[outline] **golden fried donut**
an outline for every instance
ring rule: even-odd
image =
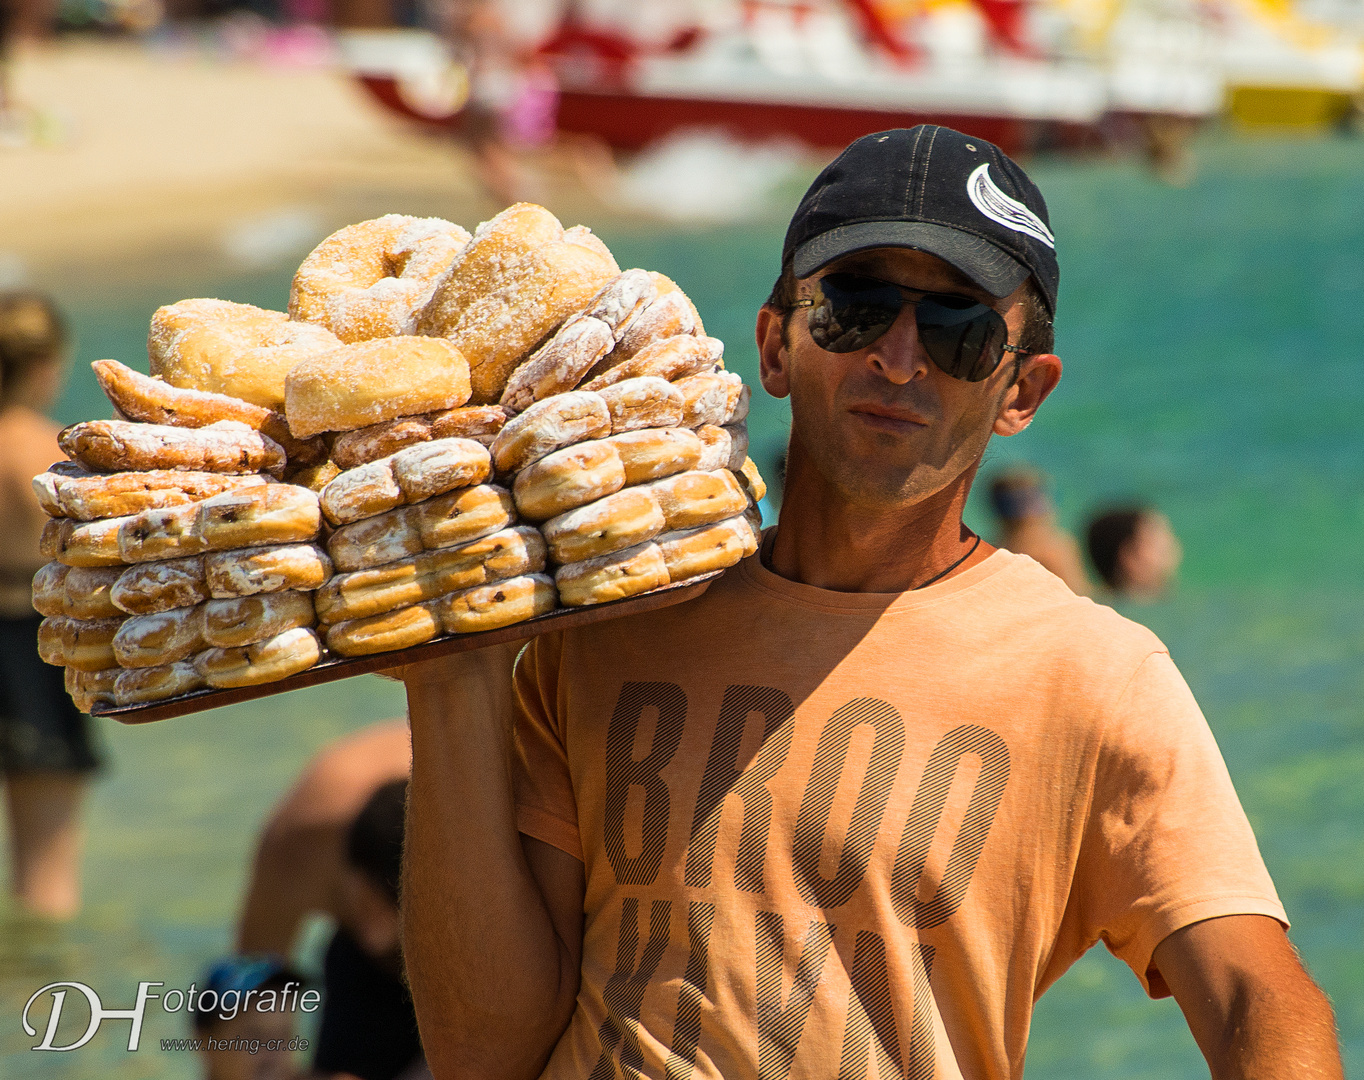
[[[437,282],[468,243],[471,235],[462,227],[441,219],[389,214],[376,219],[345,227],[325,239],[304,259],[293,279],[288,306],[290,317],[325,326],[346,343],[406,334],[414,313],[425,307]]]
[[[657,500],[667,521],[667,527],[671,532],[713,523],[741,514],[748,505],[748,499],[732,472],[725,468],[707,472],[694,470],[655,481],[648,485],[648,490]]]
[[[68,617],[61,615],[54,615],[45,618],[40,622],[37,633],[37,649],[41,660],[49,665],[62,666],[66,664],[63,645],[63,633]]]
[[[286,458],[279,444],[246,425],[235,421],[221,421],[203,428],[186,428],[112,420],[101,420],[75,424],[61,431],[57,440],[62,450],[84,467],[97,471],[113,472],[163,469],[241,474],[261,472],[282,473]]]
[[[441,633],[441,625],[434,602],[425,602],[383,613],[338,623],[327,627],[326,640],[328,648],[342,656],[356,656],[407,648],[429,641]]]
[[[208,645],[217,648],[235,648],[249,645],[272,638],[292,628],[315,626],[316,617],[311,594],[303,591],[286,590],[246,597],[215,599],[208,600],[203,606],[203,636]]]
[[[320,493],[323,488],[340,474],[341,470],[332,460],[325,460],[320,463],[302,466],[298,468],[287,467],[283,477],[286,482]]]
[[[253,306],[210,299],[190,299],[158,309],[152,318],[148,344],[151,373],[178,387],[228,395],[273,410],[283,408],[285,378],[291,367],[304,358],[341,344],[329,330],[311,323],[292,321],[282,312],[267,311]]]
[[[111,602],[118,610],[131,615],[151,614],[197,605],[208,598],[203,558],[199,555],[166,561],[144,563],[121,570],[110,591]]]
[[[704,425],[722,425],[727,423],[743,389],[742,378],[731,372],[706,372],[680,378],[673,383],[683,396],[683,412],[681,426],[694,428]]]
[[[125,618],[121,617],[84,620],[66,617],[60,626],[62,662],[65,666],[88,671],[101,670],[118,665],[113,646],[114,638]]]
[[[724,468],[739,470],[746,459],[748,437],[746,425],[741,422],[733,425],[723,426],[707,424],[696,427],[695,432],[705,447],[701,460],[693,467],[704,472]]]
[[[321,511],[332,525],[341,525],[383,513],[403,504],[405,498],[393,475],[391,456],[342,472],[325,486],[319,494]]]
[[[488,448],[471,439],[449,438],[423,443],[398,452],[391,459],[392,474],[407,503],[414,503],[458,488],[483,483],[491,474],[491,458]]]
[[[469,360],[474,404],[489,404],[499,399],[513,370],[554,327],[585,306],[620,270],[604,247],[584,231],[566,239],[560,223],[548,211],[530,204],[516,204],[479,226],[465,252],[437,286],[428,305],[415,321],[416,332],[449,338]]]
[[[676,336],[691,336],[701,333],[691,303],[675,286],[672,292],[660,293],[651,301],[645,304],[624,326],[614,349],[597,363],[587,374],[584,381],[591,382],[609,370],[627,363],[646,347]]]
[[[419,513],[416,507],[402,507],[397,509],[340,527],[327,539],[327,549],[338,572],[347,572],[377,566],[420,553],[424,549],[419,524]]]
[[[616,448],[624,467],[627,485],[633,485],[697,468],[704,451],[704,445],[698,436],[690,430],[678,428],[655,428],[627,432],[611,436],[604,441]]]
[[[87,522],[77,522],[71,519],[53,519],[46,524],[40,543],[40,551],[45,557],[54,558],[71,567],[104,567],[118,565],[123,562],[119,540],[121,526],[137,519],[134,517],[117,517]]]
[[[608,554],[649,540],[665,530],[667,521],[652,493],[647,487],[635,487],[622,490],[552,518],[541,527],[554,562],[562,564],[574,563]]]
[[[523,526],[501,530],[459,547],[431,551],[375,568],[335,576],[313,597],[320,622],[328,624],[374,615],[430,600],[454,591],[543,570],[546,564],[546,547],[542,535],[533,528]]]
[[[116,705],[115,684],[122,669],[116,667],[90,672],[67,668],[64,674],[64,681],[66,690],[79,710],[88,713],[99,707]]]
[[[561,603],[568,606],[581,606],[617,600],[669,584],[670,578],[661,552],[656,543],[648,542],[610,554],[559,567],[554,576]]]
[[[513,489],[516,506],[522,517],[532,521],[543,521],[617,491],[625,486],[626,476],[619,454],[614,446],[607,441],[593,440],[580,443],[551,453],[517,474]]]
[[[314,544],[300,543],[273,545],[217,552],[207,555],[204,560],[205,579],[209,595],[217,600],[287,590],[314,590],[325,584],[332,575],[333,567],[329,556]]]
[[[756,465],[750,457],[745,457],[741,466],[734,471],[739,482],[754,504],[761,502],[767,492],[767,486]]]
[[[122,562],[129,564],[179,558],[203,553],[209,546],[198,529],[200,503],[192,503],[158,510],[148,510],[128,518],[114,519],[122,522],[117,532],[117,547]]]
[[[656,376],[644,376],[622,380],[598,391],[606,402],[611,418],[613,434],[645,428],[664,428],[677,426],[683,419],[684,396],[674,384]]]
[[[410,507],[415,513],[422,546],[430,550],[466,544],[514,524],[516,520],[515,506],[511,493],[500,487],[485,484],[453,491]]]
[[[670,382],[713,368],[719,356],[718,339],[683,334],[656,341],[647,345],[626,362],[611,367],[584,384],[582,389],[596,391],[623,381],[644,376],[655,376]]]
[[[321,526],[319,495],[304,487],[286,484],[272,484],[262,487],[221,494],[199,503],[196,529],[210,550],[222,550],[250,546],[311,541],[317,536]]]
[[[224,420],[244,423],[279,443],[290,463],[313,464],[326,459],[326,448],[319,439],[297,441],[290,433],[282,413],[227,395],[172,386],[161,379],[144,375],[116,361],[107,359],[93,362],[91,366],[101,387],[117,411],[127,420],[197,429]]]
[[[649,270],[648,274],[656,289],[659,297],[669,294],[677,294],[686,305],[690,312],[694,323],[694,333],[698,335],[705,335],[705,330],[700,315],[694,304],[675,282],[662,273]]]
[[[44,616],[55,617],[66,614],[65,580],[72,568],[54,560],[47,563],[34,574],[31,587],[31,602],[35,611]]]
[[[611,326],[603,320],[581,314],[568,319],[548,342],[534,352],[511,373],[499,403],[513,412],[523,411],[536,401],[573,389],[587,372],[615,346],[615,340]]]
[[[468,406],[387,421],[338,435],[332,445],[332,459],[341,469],[349,469],[385,457],[414,444],[441,438],[471,438],[487,445],[505,424],[509,414],[500,406]]]
[[[147,703],[182,695],[203,688],[205,683],[194,662],[184,660],[152,667],[124,670],[115,678],[114,687],[115,702],[119,707]]]
[[[657,538],[656,542],[663,556],[671,581],[679,582],[698,575],[729,567],[756,551],[757,544],[750,525],[743,516],[737,516],[717,523],[693,529],[664,533]]]
[[[195,666],[209,687],[220,688],[254,685],[276,681],[312,667],[321,658],[321,644],[313,629],[295,626],[270,638],[243,647],[207,649],[196,658]]]
[[[151,667],[184,659],[205,648],[203,606],[175,609],[153,614],[130,616],[123,621],[112,641],[114,654],[120,666],[127,668]]]
[[[553,578],[540,574],[516,577],[450,594],[440,599],[435,606],[444,632],[454,634],[486,631],[517,623],[547,613],[557,607],[558,597]]]
[[[52,504],[51,514],[86,521],[131,515],[146,510],[182,505],[228,491],[265,485],[269,478],[258,474],[243,475],[190,471],[157,470],[100,474],[82,472],[77,476],[62,476],[50,470],[35,477],[32,484],[47,508],[49,498]]]
[[[629,269],[606,284],[588,304],[583,315],[604,321],[611,329],[614,341],[619,341],[635,317],[658,296],[658,287],[649,273],[641,269]]]
[[[447,340],[402,335],[343,345],[300,361],[289,371],[285,385],[285,414],[290,430],[298,439],[326,432],[353,430],[400,417],[461,406],[470,398],[469,364],[458,348]]]
[[[610,416],[604,400],[597,394],[573,390],[536,403],[508,422],[494,441],[491,448],[493,463],[500,474],[516,473],[556,450],[584,440],[604,437],[610,433]]]
[[[78,619],[121,618],[124,613],[112,602],[112,588],[124,571],[121,566],[107,567],[72,567],[64,578],[64,614]]]

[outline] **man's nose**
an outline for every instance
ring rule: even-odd
[[[871,369],[894,384],[903,385],[927,375],[930,361],[918,338],[914,306],[906,303],[889,330],[866,349],[865,361]]]

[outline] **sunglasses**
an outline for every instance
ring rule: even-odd
[[[812,340],[827,352],[846,353],[866,348],[887,332],[906,305],[913,305],[919,341],[934,364],[949,376],[971,382],[982,381],[994,373],[1006,352],[1026,353],[1027,349],[1007,343],[1008,330],[1002,316],[995,309],[964,296],[939,293],[919,293],[917,299],[907,298],[903,287],[871,277],[848,273],[832,273],[816,281],[814,297],[796,301],[792,308],[809,308],[808,325]]]

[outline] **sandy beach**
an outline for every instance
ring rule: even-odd
[[[174,52],[126,43],[70,40],[17,57],[11,78],[17,101],[40,117],[45,137],[30,145],[0,147],[0,263],[44,279],[55,271],[77,272],[105,263],[160,256],[198,258],[235,253],[243,260],[269,261],[273,247],[307,250],[322,234],[347,223],[390,211],[441,215],[469,225],[499,209],[475,181],[467,154],[451,140],[428,135],[384,114],[343,72],[322,68],[289,68],[217,59],[204,49]],[[586,195],[553,192],[545,199],[578,210]]]

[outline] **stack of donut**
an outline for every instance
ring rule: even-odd
[[[63,431],[58,442],[69,458],[34,479],[34,488],[51,518],[42,538],[43,554],[52,560],[34,576],[33,604],[44,617],[38,643],[43,659],[67,668],[67,688],[80,708],[146,703],[204,688],[248,685],[282,678],[315,664],[321,655],[311,591],[331,577],[330,559],[316,544],[321,522],[316,492],[277,480],[291,464],[283,446],[264,431],[274,429],[302,459],[297,469],[325,454],[324,445],[291,439],[279,414],[224,395],[175,388],[109,361],[99,361],[95,372],[124,419],[77,424]]]
[[[52,520],[43,544],[53,561],[34,578],[44,657],[68,667],[68,686],[81,706],[141,703],[197,689],[267,681],[307,668],[325,654],[358,655],[408,647],[437,636],[493,629],[570,605],[619,599],[729,565],[754,549],[763,484],[746,452],[748,389],[723,364],[721,342],[706,335],[692,302],[661,273],[620,269],[606,246],[583,226],[566,229],[542,206],[515,204],[470,233],[447,221],[392,215],[340,229],[309,254],[294,277],[287,314],[219,300],[185,300],[156,311],[148,338],[151,378],[108,360],[93,365],[117,417],[67,428],[61,445],[71,458],[34,481]]]

